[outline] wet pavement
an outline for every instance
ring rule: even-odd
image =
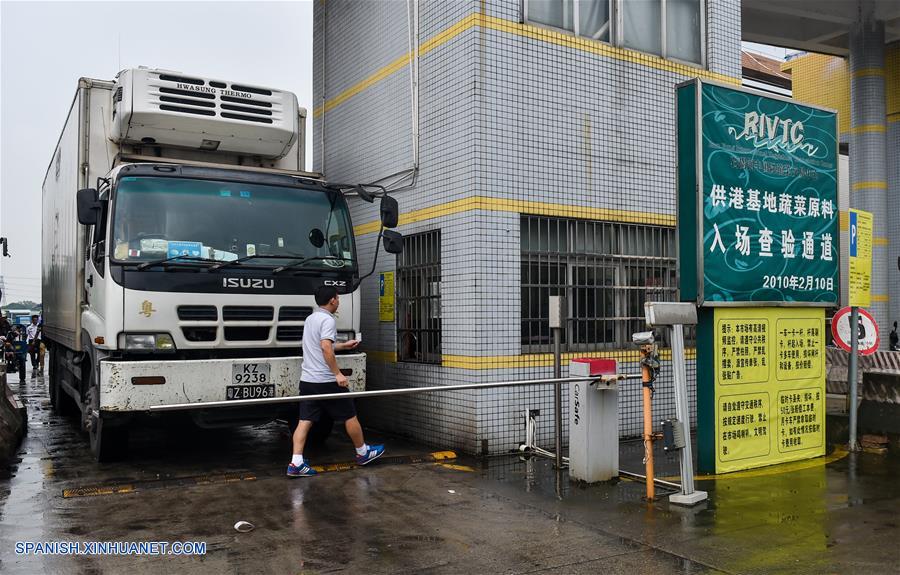
[[[0,475],[0,572],[5,573],[551,573],[899,573],[900,565],[900,460],[884,456],[835,452],[824,458],[701,480],[696,487],[710,492],[710,501],[693,509],[641,501],[645,485],[632,481],[586,487],[572,484],[544,459],[525,461],[516,456],[434,462],[426,455],[435,450],[368,433],[369,443],[387,440],[392,457],[364,469],[343,466],[314,478],[288,479],[283,476],[291,445],[284,424],[226,430],[200,430],[173,420],[148,424],[133,432],[128,460],[99,465],[91,458],[86,436],[77,432],[75,422],[51,414],[44,380],[29,380],[11,384],[29,406],[29,430],[15,463]],[[205,542],[204,555],[108,556],[15,555],[16,541]],[[315,465],[351,461],[352,447],[337,435],[308,456]],[[641,444],[622,444],[622,466],[640,472]],[[678,465],[660,453],[658,474],[672,473]],[[239,533],[232,526],[241,519],[255,524],[253,532]]]

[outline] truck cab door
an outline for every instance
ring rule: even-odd
[[[104,207],[101,214],[98,223],[91,227],[88,248],[86,255],[84,278],[85,299],[89,312],[102,322],[106,317],[106,284],[104,280],[106,271],[107,237],[107,211]],[[103,334],[90,334],[94,336]]]

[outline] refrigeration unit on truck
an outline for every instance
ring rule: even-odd
[[[49,379],[51,402],[56,411],[78,413],[98,461],[114,456],[127,444],[129,421],[155,404],[196,403],[192,418],[202,426],[260,423],[281,415],[271,405],[237,408],[204,408],[207,402],[297,395],[300,375],[300,345],[304,321],[316,306],[312,293],[321,285],[335,286],[342,297],[337,319],[338,341],[360,337],[360,269],[344,186],[327,183],[316,174],[303,171],[305,114],[293,93],[254,85],[141,68],[121,71],[113,82],[82,78],[43,183],[43,337],[50,350]],[[356,391],[365,386],[366,358],[362,352],[339,353],[336,361]],[[396,226],[397,201],[381,192],[381,216],[386,227]],[[385,250],[396,254],[402,247],[399,234],[385,229]],[[371,202],[374,196],[358,186],[358,195]]]

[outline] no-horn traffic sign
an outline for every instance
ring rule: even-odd
[[[865,310],[860,308],[858,318],[858,352],[862,355],[869,355],[876,352],[880,344],[880,337],[876,320]],[[847,352],[851,352],[852,332],[850,323],[851,307],[844,307],[833,316],[831,326],[832,333],[835,343]]]

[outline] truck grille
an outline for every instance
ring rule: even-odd
[[[179,320],[184,321],[218,321],[218,313],[215,306],[189,305],[184,305],[177,308],[177,312]]]
[[[272,321],[274,314],[274,309],[270,306],[223,306],[223,317],[224,321]]]
[[[266,341],[269,337],[270,327],[263,326],[259,327],[255,326],[226,326],[224,329],[225,339],[229,341]]]
[[[279,321],[304,321],[308,316],[312,314],[313,310],[311,307],[281,307],[279,311],[279,315],[278,317]]]
[[[276,338],[280,341],[301,341],[303,336],[303,326],[279,326],[277,329]]]

